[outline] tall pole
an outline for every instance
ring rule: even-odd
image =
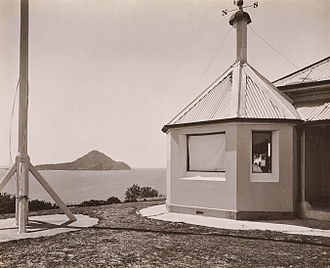
[[[18,196],[18,233],[25,233],[28,219],[28,208],[29,164],[29,157],[27,153],[27,142],[28,98],[28,59],[29,37],[28,31],[29,25],[29,15],[28,0],[21,0],[20,5],[20,15],[21,13],[20,24],[20,73],[19,77],[20,82],[19,95],[19,105],[18,140],[18,155],[16,159],[17,165],[17,179],[19,195]]]
[[[28,95],[29,91],[28,78],[28,58],[29,38],[28,34],[29,26],[29,0],[20,0],[20,58],[19,81],[19,108],[18,131],[18,153],[15,165],[10,168],[0,182],[0,192],[14,175],[16,172],[17,182],[16,218],[19,233],[26,233],[26,227],[28,223],[28,206],[29,184],[29,170],[38,181],[45,189],[57,204],[68,217],[70,221],[76,221],[76,217],[74,215],[37,170],[31,163],[27,151],[27,132],[28,110]]]
[[[247,25],[252,22],[251,21],[249,14],[243,11],[243,0],[240,0],[236,2],[236,3],[238,7],[238,11],[234,13],[231,17],[228,23],[236,28],[236,62],[241,64],[245,64],[247,61]]]

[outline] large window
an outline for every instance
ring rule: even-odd
[[[272,132],[270,131],[253,131],[252,134],[252,173],[271,173],[272,171]]]
[[[201,171],[216,172],[225,171],[224,163],[225,155],[225,133],[216,133],[214,134],[209,134],[187,135],[188,154],[187,169],[189,171]]]

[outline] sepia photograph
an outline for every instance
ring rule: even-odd
[[[0,267],[72,268],[79,267],[186,268],[259,267],[330,268],[330,0],[0,0]]]

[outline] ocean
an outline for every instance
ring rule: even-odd
[[[76,204],[88,200],[105,200],[114,195],[124,202],[126,189],[135,183],[142,187],[143,186],[149,186],[157,190],[164,195],[166,194],[166,169],[158,168],[139,169],[112,171],[89,171],[84,170],[74,171],[50,170],[39,171],[44,178],[57,193],[66,204]],[[30,189],[29,198],[49,201],[55,203],[34,177],[30,174],[29,185]],[[15,191],[15,184],[13,180],[11,180],[2,191],[13,194]],[[6,171],[2,170],[0,172],[0,178],[2,178]]]

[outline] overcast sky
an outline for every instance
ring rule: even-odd
[[[221,10],[234,8],[231,0],[30,0],[30,77],[29,130],[28,150],[33,164],[60,162],[72,160],[94,149],[100,150],[116,160],[122,160],[134,167],[166,167],[166,135],[160,130],[168,121],[233,63],[235,58],[235,36],[232,30],[200,82],[195,86],[199,79],[210,63],[229,29],[228,18],[221,16]],[[248,10],[252,19],[251,25],[255,31],[300,68],[317,61],[330,55],[330,0],[259,0],[259,8]],[[0,0],[0,165],[7,165],[9,160],[9,122],[18,74],[19,18],[19,0]],[[248,30],[248,62],[271,81],[297,70],[262,41],[253,31]],[[13,122],[13,156],[17,154],[17,115]],[[246,5],[255,1],[245,1]]]

